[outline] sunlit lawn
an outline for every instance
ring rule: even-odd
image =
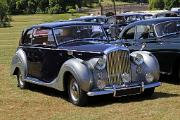
[[[0,119],[5,120],[45,120],[49,119],[56,120],[62,119],[63,120],[96,120],[100,119],[105,120],[135,120],[133,119],[142,120],[180,120],[180,86],[176,84],[163,83],[162,86],[156,89],[156,92],[151,99],[146,99],[138,96],[132,97],[114,98],[108,97],[110,96],[92,98],[88,106],[83,108],[75,106],[68,102],[65,93],[43,87],[35,86],[30,86],[30,88],[26,90],[21,90],[16,87],[16,77],[10,77],[9,74],[11,58],[14,53],[17,46],[22,29],[28,26],[35,24],[41,23],[45,21],[50,21],[64,19],[68,19],[73,16],[65,14],[67,15],[33,15],[13,16],[13,22],[11,23],[12,27],[6,28],[0,28]],[[80,16],[76,14],[74,17]]]

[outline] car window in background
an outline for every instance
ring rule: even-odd
[[[80,25],[78,26],[74,26],[59,28],[54,29],[54,33],[57,41],[58,43],[58,44],[73,40],[86,39],[91,39],[93,38],[101,40],[108,40],[108,39],[105,34],[101,26],[99,25]]]
[[[150,19],[152,19],[153,16],[151,15],[145,15],[144,18],[145,20]]]
[[[134,39],[135,31],[135,27],[133,27],[129,29],[124,32],[122,39]]]
[[[158,37],[161,37],[173,34],[176,34],[180,32],[180,21],[170,21],[166,22],[160,23],[155,26],[155,30],[157,34]]]
[[[155,34],[152,26],[148,25],[138,25],[136,28],[136,39],[151,39],[155,38]]]

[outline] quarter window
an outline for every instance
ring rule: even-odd
[[[32,39],[32,37],[33,29],[29,30],[25,33],[25,34],[23,38],[22,44],[27,45],[31,45]]]
[[[128,29],[125,33],[124,32],[123,39],[134,39],[135,31],[135,27]]]
[[[47,45],[55,45],[54,36],[53,38],[52,30],[48,29],[42,29],[41,28],[34,30],[33,35],[33,37],[32,44]]]

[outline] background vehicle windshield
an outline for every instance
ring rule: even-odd
[[[58,43],[58,44],[74,40],[85,39],[89,39],[93,38],[94,40],[94,38],[100,40],[108,40],[108,39],[105,34],[101,26],[99,25],[77,25],[75,26],[69,26],[61,28],[58,28],[54,29],[54,33],[57,41]]]
[[[165,36],[173,34],[180,33],[180,21],[170,21],[166,22],[160,23],[155,26],[155,30],[157,34],[158,38],[159,37]]]

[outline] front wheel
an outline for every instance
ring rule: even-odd
[[[84,93],[83,89],[82,91],[76,79],[72,76],[71,75],[68,85],[68,93],[70,102],[74,104],[75,105],[80,106],[84,106],[87,102],[87,95],[85,91]]]
[[[151,97],[153,94],[155,90],[155,88],[148,88],[147,90],[146,88],[142,94],[144,97]]]
[[[17,77],[17,82],[18,82],[17,86],[21,88],[22,89],[23,89],[27,88],[27,84],[24,80],[23,82],[23,77],[21,72],[19,70]]]

